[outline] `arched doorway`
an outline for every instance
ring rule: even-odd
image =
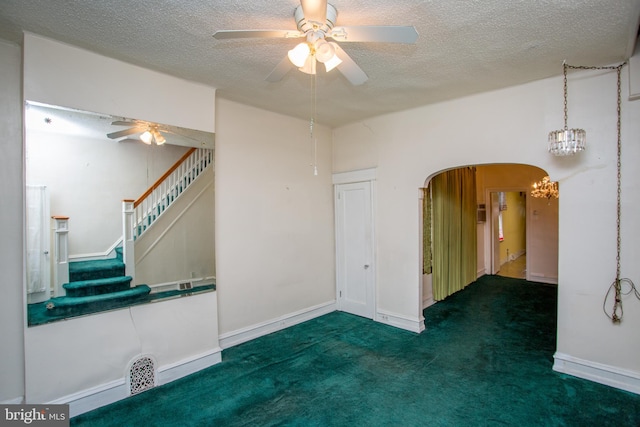
[[[476,175],[476,193],[478,210],[477,223],[477,277],[494,273],[492,264],[497,255],[492,237],[495,227],[491,222],[491,192],[512,191],[525,198],[525,246],[523,254],[521,247],[514,250],[509,248],[509,258],[517,255],[526,257],[526,279],[532,281],[557,284],[558,272],[558,199],[540,199],[529,197],[529,190],[534,182],[540,181],[547,173],[536,166],[517,164],[491,164],[489,165],[475,165]],[[434,303],[433,294],[432,274],[423,270],[421,294],[424,308]],[[425,189],[433,177],[443,172],[443,170],[425,179]],[[427,251],[422,245],[421,255],[423,258]],[[422,220],[423,235],[426,228]],[[420,216],[423,221],[425,216],[422,211]]]

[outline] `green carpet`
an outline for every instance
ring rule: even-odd
[[[223,363],[184,378],[71,419],[73,426],[270,426],[281,425],[306,426],[640,426],[640,396],[551,371],[555,346],[557,287],[494,276],[484,276],[466,289],[425,310],[427,331],[418,335],[345,313],[336,312],[223,351]]]

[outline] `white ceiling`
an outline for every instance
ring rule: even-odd
[[[370,77],[362,86],[352,86],[337,70],[327,74],[319,68],[317,83],[317,121],[333,127],[377,115],[527,82],[561,74],[563,59],[572,65],[606,65],[621,62],[631,55],[636,40],[640,13],[640,0],[329,0],[338,10],[337,25],[415,25],[419,35],[416,45],[373,43],[346,43],[340,44]],[[217,96],[284,114],[309,119],[311,94],[309,76],[293,69],[279,83],[268,83],[264,79],[299,39],[267,39],[216,40],[211,36],[216,30],[237,29],[296,29],[292,13],[300,1],[294,0],[74,0],[0,0],[0,38],[19,43],[24,30],[88,49],[118,59],[218,88]]]

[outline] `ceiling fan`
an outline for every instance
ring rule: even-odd
[[[151,145],[153,141],[158,145],[162,145],[167,141],[163,134],[172,132],[162,128],[157,124],[140,120],[134,120],[130,121],[122,120],[117,120],[110,123],[115,126],[130,126],[130,128],[106,134],[109,139],[118,139],[130,136],[136,134],[140,134],[139,139],[146,144]],[[129,139],[124,139],[124,141]]]
[[[369,78],[366,74],[336,42],[360,42],[415,43],[419,34],[413,26],[335,26],[337,15],[337,9],[325,0],[302,0],[293,13],[298,30],[219,30],[212,36],[218,40],[238,38],[305,38],[306,40],[290,50],[288,54],[265,79],[270,82],[279,82],[293,66],[308,74],[316,74],[316,62],[323,63],[327,71],[337,68],[353,85],[361,85]],[[327,41],[328,37],[334,41]]]

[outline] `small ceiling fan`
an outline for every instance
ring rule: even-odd
[[[301,0],[299,6],[295,9],[294,14],[297,30],[219,30],[212,36],[218,40],[240,38],[305,38],[306,40],[290,50],[288,54],[275,68],[265,80],[272,82],[280,81],[293,66],[308,74],[316,74],[316,62],[324,63],[327,72],[336,67],[353,85],[361,85],[369,78],[366,74],[336,42],[372,42],[403,43],[412,44],[417,40],[418,34],[414,26],[335,26],[337,15],[337,9],[325,0]],[[328,37],[335,41],[327,41]]]
[[[118,139],[130,136],[136,134],[140,134],[139,139],[146,144],[151,145],[153,141],[158,145],[162,145],[167,141],[163,134],[172,132],[162,128],[157,124],[140,120],[134,120],[130,121],[122,120],[117,120],[110,123],[115,126],[130,126],[130,128],[106,134],[109,139]]]

